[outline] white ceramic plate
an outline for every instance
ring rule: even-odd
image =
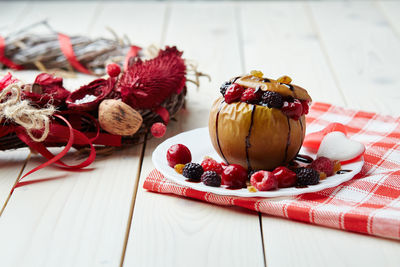
[[[343,165],[341,169],[352,171],[342,174],[336,174],[323,180],[318,185],[313,185],[303,188],[289,187],[291,188],[282,188],[272,191],[267,191],[249,192],[246,188],[234,190],[225,189],[225,186],[217,187],[213,187],[207,186],[202,183],[197,183],[187,182],[185,177],[179,174],[167,164],[166,153],[170,146],[176,144],[184,144],[189,148],[192,154],[192,161],[200,164],[205,156],[209,156],[221,162],[221,159],[213,147],[209,137],[208,128],[199,128],[191,131],[184,132],[166,140],[157,147],[153,153],[152,160],[156,168],[167,178],[181,185],[189,187],[200,191],[209,192],[221,195],[227,195],[245,197],[272,197],[291,196],[306,193],[314,192],[333,187],[351,179],[355,175],[360,172],[364,162],[363,157],[355,162]],[[315,156],[302,150],[301,153],[315,158]]]

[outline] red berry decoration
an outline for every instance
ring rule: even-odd
[[[226,185],[231,188],[242,188],[246,186],[247,174],[247,170],[241,166],[236,164],[232,164],[230,165],[229,165],[223,170],[222,175],[222,184]]]
[[[110,63],[112,64],[108,64],[106,68],[107,68],[107,74],[111,77],[116,77],[120,74],[121,70],[121,69],[119,65],[115,63]]]
[[[277,167],[273,172],[277,180],[279,189],[280,188],[284,188],[294,186],[296,183],[296,173],[292,171],[285,167]]]
[[[256,172],[251,176],[250,181],[251,185],[258,189],[256,190],[262,191],[266,191],[276,189],[278,185],[278,182],[275,176],[272,172],[266,171],[261,170],[261,171]]]
[[[185,164],[191,162],[192,158],[190,150],[184,145],[182,144],[175,144],[170,147],[167,152],[167,157],[168,165],[173,168],[175,165],[180,164]]]
[[[302,114],[303,110],[302,103],[297,99],[296,98],[293,102],[289,102],[285,101],[282,107],[282,110],[285,114],[293,119],[298,120]]]
[[[239,101],[244,91],[244,89],[241,85],[234,83],[228,87],[225,93],[225,102],[229,104],[235,102],[235,101]]]
[[[151,132],[153,136],[157,138],[161,138],[165,134],[166,130],[166,126],[163,123],[159,122],[158,123],[154,123],[151,128]]]
[[[247,88],[243,93],[240,99],[241,102],[254,103],[256,103],[259,99],[259,97],[254,88]]]
[[[201,164],[204,170],[204,172],[211,171],[213,171],[217,173],[218,174],[222,174],[223,169],[221,164],[219,163],[215,160],[211,158],[206,158],[208,159],[204,159]]]
[[[334,163],[333,161],[326,157],[319,157],[311,163],[310,167],[315,170],[319,172],[323,172],[328,176],[329,176],[333,175]]]

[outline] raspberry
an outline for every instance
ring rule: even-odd
[[[285,167],[277,167],[273,172],[278,182],[278,187],[281,188],[290,187],[295,185],[296,183],[296,173],[292,171]]]
[[[221,178],[219,174],[214,171],[207,171],[203,173],[201,177],[201,180],[205,185],[215,187],[220,187],[221,183]]]
[[[200,180],[203,173],[204,172],[202,167],[200,164],[196,163],[188,163],[184,166],[183,170],[182,175],[187,178],[195,180]]]
[[[312,185],[318,184],[320,179],[320,175],[319,174],[316,170],[309,168],[302,167],[297,169],[296,170],[297,180],[297,184],[301,186]]]
[[[227,81],[223,83],[220,88],[220,91],[223,96],[225,95],[226,91],[228,88],[232,83],[231,81]]]
[[[225,102],[229,104],[234,102],[240,100],[242,94],[244,90],[244,88],[238,84],[234,83],[228,87],[225,93]]]
[[[108,64],[106,68],[107,72],[107,74],[111,77],[116,77],[120,74],[121,70],[121,69],[119,65],[115,63],[110,63],[112,64]]]
[[[278,182],[275,176],[272,172],[262,170],[257,172],[252,175],[250,181],[252,186],[253,186],[260,191],[266,191],[276,189],[278,185]]]
[[[157,138],[161,138],[165,134],[166,130],[166,125],[160,122],[156,122],[158,123],[154,123],[151,127],[151,132],[153,136]]]
[[[262,104],[267,106],[270,108],[281,108],[283,104],[283,98],[279,93],[270,91],[266,91],[262,96]]]
[[[222,165],[213,159],[211,158],[206,158],[208,159],[204,159],[201,164],[202,167],[205,172],[209,171],[213,171],[219,174],[222,174],[223,168],[222,170]]]
[[[302,114],[303,110],[302,104],[301,103],[298,99],[294,99],[294,101],[293,102],[289,102],[285,101],[282,107],[282,110],[285,114],[293,119],[298,120]]]
[[[305,115],[309,113],[309,101],[303,100],[301,101],[302,107],[302,115]]]
[[[232,165],[229,165],[223,170],[222,175],[222,183],[227,186],[233,188],[241,188],[246,187],[247,173],[246,169],[239,165],[235,164],[230,164]]]
[[[254,103],[258,102],[259,98],[258,94],[257,94],[255,89],[253,88],[247,88],[243,93],[240,100],[241,102]]]
[[[174,167],[175,171],[180,174],[182,174],[184,166],[186,165],[182,164],[176,164]]]
[[[189,163],[192,159],[191,153],[190,151],[185,145],[181,144],[176,144],[174,145],[173,145],[168,149],[166,157],[167,157],[168,165],[171,167],[175,167],[175,165],[180,164],[184,164]]]
[[[333,173],[334,163],[329,158],[323,157],[318,157],[317,159],[313,161],[310,165],[310,169],[311,168],[319,172],[324,172],[327,176],[331,176]]]

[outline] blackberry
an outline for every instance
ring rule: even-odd
[[[283,98],[279,93],[270,91],[266,91],[262,96],[262,104],[267,106],[270,108],[281,108],[283,105]]]
[[[205,185],[215,187],[220,187],[221,183],[221,179],[220,175],[219,175],[214,171],[207,171],[203,173],[201,177],[201,180]]]
[[[297,184],[301,186],[312,185],[314,185],[319,183],[320,177],[319,173],[316,170],[309,168],[302,167],[297,169],[296,168],[295,172],[297,176]]]
[[[195,180],[200,180],[201,177],[204,171],[201,165],[197,163],[188,163],[184,166],[183,170],[182,175],[187,178]]]
[[[232,83],[231,81],[227,81],[225,82],[221,85],[220,90],[221,94],[224,96],[227,89]]]

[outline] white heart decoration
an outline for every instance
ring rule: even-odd
[[[347,161],[354,159],[358,157],[363,154],[365,150],[365,146],[361,143],[353,140],[350,140],[344,133],[340,132],[331,132],[325,136],[321,142],[317,155],[318,157],[323,156],[328,158],[332,160]]]

